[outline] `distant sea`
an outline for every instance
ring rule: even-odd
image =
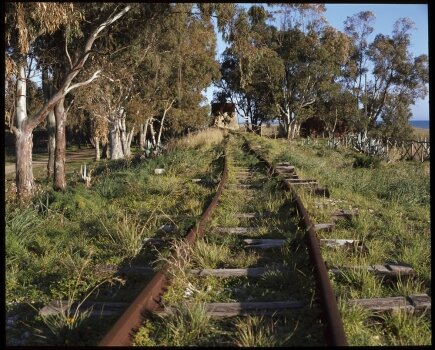
[[[409,122],[411,126],[418,128],[427,129],[429,129],[429,120],[410,120]]]

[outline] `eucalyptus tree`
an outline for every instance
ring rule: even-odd
[[[276,93],[277,105],[280,111],[280,121],[282,122],[288,138],[293,138],[298,135],[301,124],[304,120],[313,115],[314,104],[327,95],[339,78],[340,74],[340,69],[347,56],[347,43],[344,36],[330,27],[325,27],[318,32],[311,30],[306,34],[298,29],[288,29],[277,33],[276,40],[278,44],[277,54],[283,61],[285,72],[280,88]]]
[[[277,113],[276,106],[272,92],[276,87],[277,82],[282,78],[283,72],[282,62],[270,44],[276,28],[265,23],[273,17],[261,6],[252,6],[247,11],[239,9],[231,27],[227,40],[231,45],[224,53],[223,61],[221,65],[222,82],[217,86],[221,89],[220,95],[231,100],[235,104],[239,114],[244,115],[247,122],[254,126],[260,126],[262,122],[273,118]]]
[[[348,67],[349,57],[352,53],[353,47],[353,42],[346,34],[339,31],[330,26],[325,26],[323,29],[319,38],[320,43],[319,50],[319,58],[323,63],[323,68],[324,76],[319,81],[316,101],[312,106],[317,117],[325,122],[326,131],[330,132],[334,132],[337,127],[342,131],[359,129],[359,125],[360,119],[358,115],[358,106],[354,103],[355,99],[352,91],[346,88],[344,83],[346,71]]]
[[[135,82],[130,100],[127,105],[127,109],[139,127],[139,139],[141,148],[144,147],[146,135],[149,130],[149,140],[154,148],[160,147],[164,133],[169,135],[179,133],[188,128],[194,128],[203,120],[207,118],[206,109],[199,106],[203,98],[201,92],[210,85],[211,81],[219,78],[218,65],[214,58],[216,47],[216,37],[210,17],[215,13],[221,13],[226,7],[208,4],[170,4],[165,16],[161,17],[151,25],[144,29],[148,35],[142,35],[140,40],[135,47],[136,56],[130,56],[137,64],[134,69]],[[222,27],[226,22],[220,19]]]
[[[16,91],[14,105],[15,120],[11,120],[10,127],[15,136],[16,162],[16,181],[18,196],[24,200],[31,196],[34,185],[32,166],[33,129],[42,122],[60,96],[54,101],[52,100],[47,101],[42,108],[29,115],[27,106],[28,102],[27,92],[28,84],[28,75],[31,69],[30,59],[33,55],[35,41],[45,35],[51,35],[66,23],[77,20],[74,15],[74,8],[68,4],[22,3],[7,3],[5,13],[6,43],[6,62],[11,62],[7,67],[13,68],[8,73],[14,76]]]
[[[402,139],[409,139],[412,134],[412,128],[408,120],[412,117],[412,112],[410,106],[412,103],[412,98],[406,93],[401,94],[396,94],[388,96],[387,100],[382,113],[382,122],[376,125],[376,126],[372,132],[377,136],[385,138]]]
[[[361,99],[364,93],[363,84],[363,77],[365,80],[369,71],[368,62],[368,47],[369,45],[368,38],[375,28],[373,26],[376,18],[372,11],[363,11],[346,18],[344,25],[345,32],[352,41],[351,49],[343,76],[344,77],[343,81],[347,89],[353,93],[355,97],[355,103],[358,110],[361,104]]]
[[[427,86],[429,80],[428,55],[421,55],[415,58],[410,52],[410,36],[409,32],[415,24],[407,18],[401,18],[395,22],[392,36],[378,34],[374,40],[369,46],[368,55],[373,65],[372,77],[367,84],[367,88],[366,97],[363,101],[363,106],[364,113],[368,126],[374,126],[375,122],[378,118],[389,120],[390,123],[395,112],[401,117],[396,118],[397,123],[401,120],[400,125],[404,126],[412,114],[409,111],[409,105],[414,104],[417,99],[426,97],[428,91]]]
[[[10,126],[16,137],[16,180],[18,197],[22,200],[31,198],[34,187],[34,182],[32,166],[32,133],[35,127],[44,121],[51,109],[58,108],[57,139],[56,146],[60,151],[55,153],[58,160],[55,167],[55,172],[64,173],[65,147],[65,135],[60,132],[65,121],[62,107],[65,96],[74,89],[88,84],[98,77],[100,71],[98,70],[84,81],[72,83],[84,66],[90,55],[94,42],[102,31],[120,18],[131,9],[130,5],[115,9],[106,19],[98,23],[88,36],[81,50],[76,51],[76,55],[71,58],[66,47],[66,52],[69,59],[70,67],[58,89],[43,105],[35,114],[28,115],[26,105],[27,100],[26,93],[26,68],[27,58],[32,51],[36,39],[43,35],[51,35],[58,30],[64,28],[65,23],[74,22],[80,22],[81,18],[72,3],[7,3],[5,20],[7,29],[6,36],[6,55],[15,62],[17,79],[16,110],[16,125]],[[65,188],[65,179],[59,178],[59,181],[54,183],[55,188]]]
[[[220,86],[223,95],[235,101],[245,116],[251,119],[251,123],[260,125],[263,121],[278,119],[286,132],[288,138],[295,137],[298,133],[302,121],[313,115],[314,111],[313,107],[321,93],[325,93],[339,76],[343,61],[347,54],[348,43],[345,36],[325,26],[325,21],[322,14],[325,10],[324,5],[314,4],[279,4],[279,10],[274,12],[282,14],[282,24],[280,30],[266,23],[273,17],[261,6],[253,6],[247,11],[240,9],[232,24],[227,40],[231,45],[224,53],[224,59],[221,66],[223,80]],[[338,60],[329,53],[333,51],[338,53]]]
[[[165,29],[168,48],[172,46],[172,54],[168,56],[166,62],[171,68],[167,70],[168,74],[166,84],[162,84],[162,99],[160,109],[161,118],[156,143],[160,144],[165,121],[168,120],[167,125],[172,129],[173,133],[179,133],[188,128],[195,129],[207,123],[207,110],[200,105],[205,99],[201,93],[214,81],[220,78],[218,62],[215,60],[216,38],[212,22],[208,16],[195,14],[195,7],[191,4],[175,4],[173,11],[180,14],[176,16],[170,16],[167,20]]]
[[[290,29],[297,29],[306,34],[311,31],[321,27],[326,24],[326,20],[323,15],[326,10],[325,4],[315,3],[278,3],[274,4],[268,4],[278,6],[278,10],[274,12],[281,14],[281,24],[280,29],[284,31]]]

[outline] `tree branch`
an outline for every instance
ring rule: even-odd
[[[113,14],[104,22],[97,27],[91,34],[88,39],[83,50],[86,54],[78,61],[73,69],[65,78],[59,89],[44,105],[38,112],[31,117],[28,121],[30,127],[36,127],[47,115],[49,110],[62,98],[70,91],[75,88],[86,84],[96,78],[95,73],[93,79],[87,82],[76,84],[71,88],[70,85],[84,65],[89,56],[89,53],[96,38],[101,31],[121,17],[131,9],[131,5],[126,5],[117,15],[113,16]]]
[[[68,113],[73,104],[75,100],[74,98],[70,103],[68,107],[66,109],[65,113]]]
[[[66,55],[70,64],[70,68],[72,71],[73,67],[73,64],[70,56],[68,50],[67,44],[67,40],[65,37],[65,49]]]
[[[92,76],[92,77],[87,80],[83,82],[77,83],[71,86],[67,89],[65,91],[65,95],[71,91],[72,90],[78,87],[86,85],[90,83],[97,78],[98,78],[101,71],[102,70],[97,70]]]

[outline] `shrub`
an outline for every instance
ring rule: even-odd
[[[366,155],[362,154],[363,155],[359,155],[355,156],[355,159],[353,165],[354,168],[378,168],[380,164],[380,159],[376,157]]]
[[[200,345],[202,335],[209,333],[212,327],[211,319],[206,310],[205,304],[201,303],[187,304],[183,304],[173,307],[173,312],[167,316],[160,316],[158,323],[160,323],[159,331],[163,346],[187,346]],[[135,342],[142,346],[152,343],[148,337],[144,337],[144,342],[139,343],[137,338]]]
[[[35,210],[31,208],[29,208],[22,210],[16,210],[12,213],[6,216],[5,220],[6,222],[6,251],[8,259],[16,259],[25,255],[26,255],[28,246],[33,240],[41,224],[41,220],[39,219]]]
[[[133,259],[142,249],[143,244],[142,239],[145,228],[138,219],[130,215],[125,211],[117,215],[116,222],[112,225],[107,227],[100,218],[100,222],[104,228],[106,237],[108,240],[108,246],[113,249],[113,251],[117,252],[127,258]]]

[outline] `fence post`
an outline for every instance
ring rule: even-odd
[[[425,144],[421,143],[421,162],[425,161],[424,160],[424,148]]]

